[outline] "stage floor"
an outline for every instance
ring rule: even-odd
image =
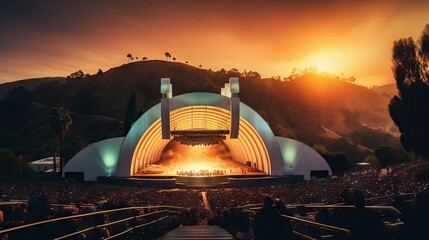
[[[249,161],[244,163],[233,160],[231,153],[224,143],[220,144],[205,146],[187,146],[173,141],[168,144],[159,160],[150,164],[146,163],[139,166],[134,169],[133,177],[155,177],[178,176],[187,176],[210,177],[219,176],[258,175],[262,176],[268,174],[258,169],[264,169],[259,167],[257,163]]]
[[[212,175],[208,176],[204,175],[192,175],[194,176],[180,175],[174,174],[174,172],[168,171],[170,172],[154,173],[136,173],[132,176],[138,178],[146,178],[144,177],[153,178],[159,177],[164,178],[185,177],[230,177],[245,178],[269,176],[267,173],[261,172],[248,172],[247,174],[243,174],[236,172],[231,172],[230,174],[220,175]]]
[[[160,189],[189,188],[240,188],[259,187],[279,185],[295,183],[304,181],[303,175],[270,176],[265,174],[263,175],[255,175],[223,176],[200,177],[200,176],[189,177],[183,176],[143,176],[127,178],[109,177],[99,177],[98,181],[105,184],[121,186],[132,186],[145,188]]]

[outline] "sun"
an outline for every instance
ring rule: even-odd
[[[317,62],[319,63],[315,63],[311,65],[315,66],[318,72],[324,72],[328,71],[328,68],[326,64],[322,62]]]
[[[336,56],[334,52],[326,51],[327,50],[323,50],[314,53],[307,57],[303,62],[308,66],[314,66],[317,68],[318,72],[337,72],[338,70],[339,65],[338,60],[338,56]]]

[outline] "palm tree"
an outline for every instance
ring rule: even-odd
[[[169,60],[167,59],[171,58],[171,54],[169,52],[165,52],[166,59]]]
[[[63,107],[55,107],[52,111],[50,115],[50,124],[53,131],[54,131],[60,142],[60,147],[60,177],[62,177],[63,167],[63,152],[64,138],[67,132],[69,131],[69,127],[72,123],[72,119],[71,117],[68,109]]]
[[[53,158],[53,173],[56,174],[57,166],[56,161],[56,157],[58,152],[59,144],[59,139],[56,137],[51,137],[44,143],[43,147]]]
[[[132,53],[131,55],[130,53],[125,56],[128,58],[128,62],[132,61],[133,59]]]

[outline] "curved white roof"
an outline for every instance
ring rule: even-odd
[[[141,116],[134,124],[124,140],[119,157],[118,169],[117,176],[124,177],[129,177],[133,171],[134,155],[137,147],[141,148],[139,142],[147,130],[157,123],[161,117],[161,104],[157,104]],[[271,129],[268,124],[258,113],[248,106],[240,102],[240,116],[244,121],[249,124],[263,142],[269,157],[269,163],[263,163],[268,167],[267,172],[272,175],[282,175],[283,163],[280,150],[275,137]],[[170,99],[170,112],[192,106],[209,106],[229,110],[229,98],[218,94],[203,92],[196,92],[176,96]],[[158,122],[158,131],[154,130],[152,135],[156,136],[156,142],[152,143],[152,146],[149,150],[153,153],[150,158],[159,159],[161,153],[164,147],[168,144],[169,140],[162,140],[160,133],[160,125]],[[261,151],[255,148],[256,144],[249,143],[249,138],[243,142],[239,136],[238,141],[242,141],[237,143],[234,147],[234,141],[224,141],[229,148],[235,148],[239,152],[244,152],[240,155],[244,159],[245,153],[254,151],[259,152]],[[143,157],[149,153],[145,152]],[[246,135],[248,138],[250,135]]]
[[[84,172],[84,180],[89,181],[96,181],[98,176],[109,176],[130,177],[138,159],[137,155],[142,158],[149,154],[148,159],[156,159],[161,153],[170,140],[163,140],[161,136],[160,120],[161,116],[161,104],[157,104],[146,112],[134,123],[126,137],[111,138],[90,145],[74,156],[64,168],[64,172]],[[301,174],[307,180],[311,179],[311,170],[326,171],[331,175],[331,170],[325,160],[315,151],[310,147],[296,140],[280,137],[275,137],[267,122],[255,111],[248,106],[240,102],[240,131],[238,139],[228,139],[224,141],[237,161],[254,160],[258,158],[268,169],[269,174],[275,176],[291,174]],[[229,111],[228,97],[217,94],[198,92],[180,95],[172,98],[170,108],[173,123],[180,118],[174,119],[177,112],[181,112],[182,119],[189,117],[189,111],[185,109],[194,106],[206,106],[211,118],[215,122],[222,117],[223,112]],[[143,142],[146,135],[151,139],[149,145]],[[147,151],[138,150],[143,148],[142,144],[146,146]],[[268,155],[268,159],[261,157]],[[268,154],[263,155],[263,151]]]
[[[280,137],[276,137],[282,153],[284,166],[284,174],[297,174],[304,175],[304,180],[311,180],[311,171],[314,170],[318,171],[323,170],[327,170],[329,175],[332,175],[332,171],[324,158],[318,153],[313,149],[307,145],[298,141],[288,138]]]
[[[97,142],[88,146],[79,152],[68,162],[64,168],[63,172],[84,172],[84,181],[96,181],[98,176],[112,176],[116,175],[118,158],[120,148],[123,141],[125,137],[118,137],[104,140]]]

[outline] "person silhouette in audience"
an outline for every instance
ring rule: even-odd
[[[255,216],[255,220],[254,239],[257,240],[273,240],[282,239],[282,218],[280,214],[276,210],[273,206],[273,199],[269,196],[265,196],[263,200],[263,206],[260,210]]]
[[[291,221],[289,218],[283,217],[282,220],[282,229],[283,235],[282,239],[292,239],[293,236],[292,231]],[[286,206],[283,201],[278,199],[277,201],[276,199],[276,208],[278,212],[282,215],[293,216],[294,213],[289,209]]]
[[[384,239],[384,224],[381,218],[378,213],[365,207],[365,200],[364,193],[359,190],[354,190],[352,196],[355,207],[349,216],[347,223],[351,232],[351,240],[361,240],[363,239],[368,240],[380,240]]]
[[[404,213],[400,218],[405,222],[407,234],[410,238],[414,240],[427,239],[429,235],[429,219],[428,221],[429,213],[429,193],[426,189],[426,191],[417,193],[414,199],[414,208],[409,211]]]
[[[249,240],[254,238],[253,232],[252,231],[250,227],[250,221],[248,213],[244,211],[240,211],[238,215],[239,224],[238,225],[238,232],[235,238],[241,240]]]

